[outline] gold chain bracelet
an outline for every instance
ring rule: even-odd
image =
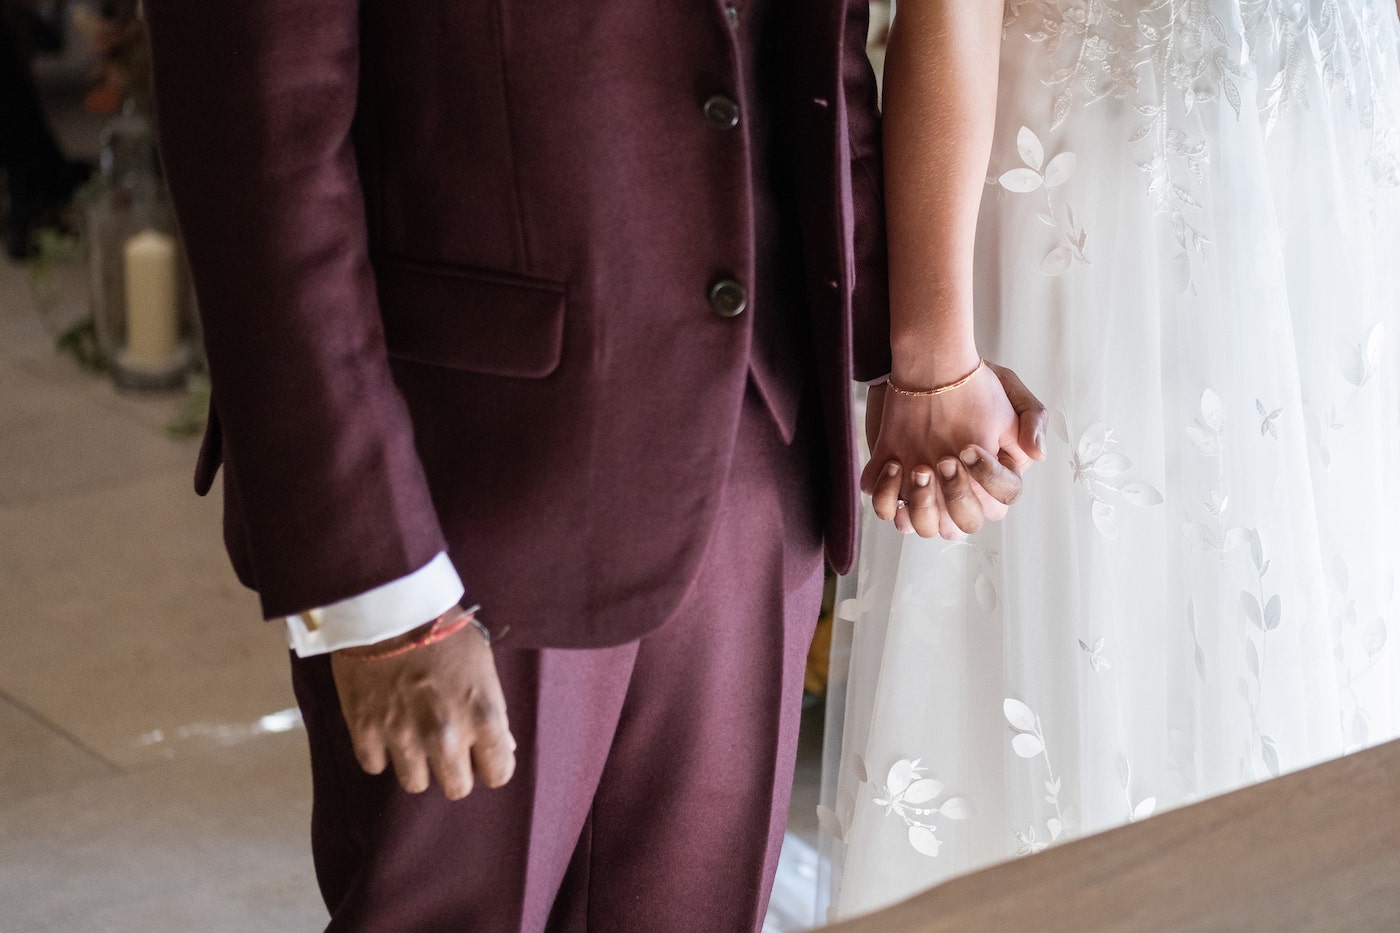
[[[977,366],[965,376],[953,382],[930,389],[909,389],[901,387],[895,384],[892,379],[887,381],[888,388],[895,393],[910,397],[931,397],[940,395],[964,386],[969,382],[987,365],[985,359],[979,359]]]

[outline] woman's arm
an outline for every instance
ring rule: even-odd
[[[985,518],[999,519],[1020,491],[1019,475],[1033,459],[1044,459],[1038,443],[1045,412],[1010,371],[981,367],[973,327],[973,260],[977,221],[995,124],[1002,4],[999,0],[907,0],[896,9],[886,61],[884,147],[891,311],[892,387],[872,392],[872,410],[880,425],[862,487],[872,491],[877,515],[895,519],[902,531],[949,537],[976,530]],[[927,390],[957,382],[972,373],[972,377],[956,389],[934,397],[911,397],[892,388]]]
[[[975,229],[990,153],[996,108],[1002,10],[1001,0],[905,0],[899,7],[892,26],[886,62],[884,138],[894,381],[900,385],[928,387],[951,382],[971,371],[979,359],[973,334],[972,294]]]

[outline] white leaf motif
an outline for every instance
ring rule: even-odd
[[[984,573],[980,572],[974,582],[974,591],[977,602],[984,612],[991,613],[996,610],[998,602],[996,589],[990,578]]]
[[[1044,156],[1043,146],[1037,135],[1027,127],[1022,126],[1017,135],[1017,149],[1023,161],[1031,168],[1038,172],[1042,167]]]
[[[1225,417],[1224,405],[1218,395],[1212,390],[1208,388],[1202,394],[1200,406],[1205,424],[1218,433],[1223,429]]]
[[[834,811],[823,805],[818,805],[817,810],[818,823],[822,829],[838,841],[844,841],[844,829],[839,818]]]
[[[1104,537],[1109,540],[1116,540],[1119,532],[1119,527],[1115,507],[1111,504],[1101,500],[1097,500],[1092,503],[1091,512],[1093,521],[1095,526]]]
[[[1220,442],[1218,436],[1199,424],[1190,424],[1186,429],[1189,439],[1199,452],[1208,457],[1218,456],[1220,452]]]
[[[852,622],[858,621],[859,615],[859,603],[857,599],[853,598],[842,600],[837,609],[837,615],[841,620]]]
[[[922,803],[932,800],[942,792],[944,785],[935,779],[922,779],[914,782],[904,791],[903,801],[914,804]]]
[[[865,761],[861,755],[857,754],[853,756],[853,761],[858,781],[862,783],[869,783],[868,771]]]
[[[1036,757],[1044,751],[1044,744],[1037,736],[1027,733],[1020,733],[1013,738],[1012,745],[1014,751],[1019,757],[1027,759]]]
[[[1053,249],[1043,258],[1040,268],[1042,273],[1052,277],[1064,274],[1072,266],[1073,258],[1071,250],[1065,246],[1060,246]]]
[[[1231,529],[1226,533],[1223,544],[1224,550],[1231,550],[1235,548],[1244,546],[1250,541],[1250,529],[1239,527]]]
[[[1062,835],[1064,830],[1062,821],[1056,818],[1051,818],[1047,820],[1047,827],[1052,841],[1057,840]]]
[[[1157,801],[1155,797],[1147,797],[1135,806],[1133,812],[1133,820],[1142,820],[1152,815],[1155,810]]]
[[[1102,422],[1097,422],[1086,429],[1079,442],[1077,452],[1081,461],[1087,463],[1093,461],[1104,451],[1107,441],[1107,426]]]
[[[1369,333],[1365,345],[1365,360],[1369,371],[1373,371],[1377,368],[1380,362],[1384,347],[1384,323],[1376,323]]]
[[[1204,551],[1216,551],[1220,549],[1218,541],[1210,530],[1204,525],[1194,522],[1185,522],[1182,527],[1182,532],[1188,543],[1194,548]]]
[[[960,797],[954,797],[944,802],[939,811],[945,817],[955,820],[965,820],[976,816],[976,809],[967,799]]]
[[[1047,187],[1054,187],[1064,184],[1074,173],[1078,160],[1073,152],[1062,152],[1053,158],[1045,169],[1044,182]]]
[[[1005,698],[1003,705],[1004,716],[1012,727],[1022,732],[1038,732],[1036,717],[1032,710],[1022,701],[1011,698]]]
[[[1155,488],[1147,484],[1135,481],[1125,484],[1120,490],[1125,500],[1131,504],[1139,506],[1152,506],[1161,504],[1164,500],[1162,494]]]
[[[1276,746],[1271,738],[1267,736],[1261,736],[1261,751],[1266,767],[1273,777],[1278,777],[1280,773],[1280,768]]]
[[[1043,178],[1037,171],[1027,168],[1017,168],[1008,171],[1000,176],[999,181],[1000,185],[1007,190],[1014,193],[1029,193],[1038,189],[1043,182]]]
[[[920,825],[909,826],[908,838],[910,844],[918,853],[931,857],[937,857],[941,844],[931,829]]]
[[[887,780],[887,787],[892,794],[899,795],[909,787],[915,777],[916,763],[908,759],[900,759],[889,769]]]
[[[1103,477],[1110,477],[1122,475],[1132,468],[1132,461],[1126,456],[1120,453],[1109,452],[1100,456],[1093,464],[1093,472]]]
[[[1260,630],[1264,628],[1262,612],[1257,599],[1250,591],[1241,591],[1241,606],[1246,616],[1253,625]]]

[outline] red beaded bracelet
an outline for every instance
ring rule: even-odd
[[[470,625],[478,629],[489,645],[490,641],[490,634],[477,619],[474,612],[464,613],[450,623],[445,623],[451,611],[435,619],[427,630],[406,643],[390,648],[368,653],[346,655],[351,659],[361,661],[372,661],[385,660],[401,656],[419,648],[427,647],[444,640]]]

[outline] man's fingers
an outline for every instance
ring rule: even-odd
[[[392,760],[396,777],[404,790],[410,793],[421,793],[429,787],[430,775],[426,757],[417,735],[410,730],[406,729],[391,738],[388,744],[389,753]]]
[[[892,520],[896,519],[901,497],[901,470],[898,462],[890,461],[882,468],[873,488],[872,501],[875,513],[883,520]]]
[[[945,507],[954,524],[963,532],[970,534],[979,530],[984,522],[983,510],[973,490],[971,479],[967,471],[956,458],[948,457],[939,461],[940,482]]]
[[[356,759],[362,769],[370,775],[377,775],[382,773],[388,765],[388,754],[380,730],[372,726],[350,724],[349,729],[352,745]]]
[[[455,721],[455,717],[440,718],[429,732],[426,743],[428,760],[431,770],[444,794],[450,800],[459,800],[467,796],[473,788],[474,782],[470,753],[465,743],[462,727]]]
[[[906,491],[906,511],[912,531],[925,538],[932,538],[939,534],[941,510],[936,492],[938,488],[932,483],[933,471],[929,466],[920,466],[913,469],[910,474],[911,485]]]
[[[513,775],[516,765],[512,739],[497,737],[491,740],[480,740],[472,746],[471,757],[476,772],[488,787],[497,788],[507,783]]]
[[[1049,414],[1043,407],[1018,415],[1018,442],[1020,449],[1030,460],[1039,462],[1045,460],[1047,456],[1044,438]]]
[[[1004,505],[1010,506],[1019,498],[1023,490],[1022,480],[1012,465],[992,457],[980,447],[973,445],[966,448],[961,455],[962,463],[973,481],[982,487],[991,498]],[[1008,451],[1003,453],[1010,459],[1013,455]]]
[[[510,731],[503,699],[495,696],[478,697],[470,706],[475,738],[471,751],[471,758],[477,777],[490,788],[500,787],[508,782],[514,772],[516,743]]]
[[[1042,461],[1046,458],[1044,435],[1048,422],[1048,414],[1043,404],[1024,384],[1014,371],[1004,367],[989,364],[1001,382],[1007,397],[1018,417],[1018,443],[1021,451],[1029,460]]]

